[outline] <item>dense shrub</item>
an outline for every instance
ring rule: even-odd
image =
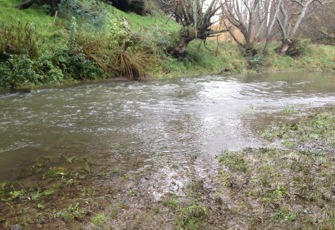
[[[262,65],[264,60],[264,56],[261,54],[257,54],[253,56],[248,59],[248,63],[250,68],[256,68]]]
[[[94,80],[100,78],[104,78],[105,75],[102,69],[93,61],[87,58],[85,54],[81,53],[74,53],[69,50],[65,49],[64,50],[60,50],[55,53],[51,60],[54,65],[60,68],[65,75],[74,79],[78,80],[89,79]]]
[[[106,75],[101,68],[93,61],[89,59],[82,53],[74,53],[66,47],[59,47],[51,52],[46,52],[36,59],[32,59],[27,55],[23,54],[17,55],[16,54],[10,55],[6,61],[0,62],[0,87],[14,89],[25,86],[30,87],[36,85],[55,83],[60,82],[65,79],[74,79],[78,80],[89,79],[93,80],[95,79],[102,78]]]
[[[23,54],[21,55],[12,55],[4,62],[0,63],[0,86],[4,88],[16,89],[17,87],[43,84],[53,82],[58,82],[63,79],[63,75],[61,69],[53,65],[51,61],[44,57],[34,60],[30,59],[28,55]]]

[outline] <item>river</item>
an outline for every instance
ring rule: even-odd
[[[110,186],[118,187],[121,192],[126,190],[135,188],[155,200],[169,192],[183,195],[184,188],[192,176],[206,177],[214,167],[213,159],[225,150],[236,150],[248,147],[259,147],[267,144],[255,133],[268,125],[293,116],[292,111],[303,113],[309,108],[335,104],[335,75],[331,73],[278,73],[274,74],[255,74],[230,77],[216,76],[208,76],[192,78],[180,78],[164,80],[153,80],[141,82],[110,83],[83,85],[70,88],[39,90],[30,93],[0,94],[0,181],[12,181],[18,178],[22,170],[28,166],[35,158],[81,155],[95,158],[106,163],[105,170],[119,170],[130,176],[133,182],[120,185],[118,181],[110,182]],[[96,181],[97,186],[106,186],[106,180]]]

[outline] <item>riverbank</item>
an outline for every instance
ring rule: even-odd
[[[103,3],[100,4],[98,9],[88,4],[88,9],[91,14],[78,15],[68,7],[63,9],[74,15],[77,19],[64,15],[48,16],[44,7],[35,7],[25,10],[19,10],[13,7],[20,3],[20,0],[14,1],[2,0],[0,12],[3,16],[0,20],[1,27],[0,32],[0,76],[0,87],[14,90],[22,88],[58,87],[63,85],[76,84],[81,81],[101,81],[105,79],[113,79],[126,76],[128,80],[138,80],[148,78],[171,78],[181,76],[196,76],[212,74],[229,75],[241,73],[292,71],[334,71],[335,65],[335,48],[331,46],[311,44],[307,42],[303,42],[304,55],[296,58],[278,55],[273,51],[280,44],[272,44],[268,56],[258,55],[251,58],[244,56],[243,52],[237,46],[230,43],[218,43],[214,40],[208,40],[205,46],[202,42],[195,40],[190,43],[185,56],[177,58],[170,56],[166,50],[180,28],[178,24],[170,20],[157,9],[152,6],[151,15],[141,16],[131,13],[125,13]],[[90,17],[93,13],[101,16],[100,21],[93,23]],[[10,15],[16,15],[15,19]],[[15,40],[15,36],[21,39]]]

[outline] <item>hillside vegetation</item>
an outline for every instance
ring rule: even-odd
[[[21,1],[0,0],[0,87],[11,89],[62,85],[84,80],[99,80],[109,78],[126,77],[130,80],[139,80],[145,77],[157,77],[162,78],[180,76],[189,76],[207,74],[238,73],[249,71],[295,71],[308,69],[312,71],[331,70],[335,69],[335,48],[331,46],[319,45],[314,45],[307,41],[301,42],[301,48],[305,51],[303,56],[295,58],[275,54],[274,49],[277,44],[272,44],[269,56],[257,55],[249,58],[234,44],[221,42],[217,43],[215,39],[207,41],[205,47],[202,41],[195,40],[190,43],[185,55],[177,58],[170,56],[166,50],[174,39],[180,28],[179,24],[170,19],[152,4],[148,4],[151,13],[145,16],[141,16],[133,13],[126,13],[102,2],[73,0],[63,2],[55,16],[48,16],[48,6],[34,6],[25,10],[15,8]]]

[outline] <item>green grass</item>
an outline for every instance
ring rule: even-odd
[[[331,189],[335,176],[331,162],[335,162],[335,157],[331,154],[322,154],[322,156],[311,152],[297,151],[288,151],[273,149],[247,149],[241,152],[226,152],[220,157],[223,168],[220,172],[222,186],[221,191],[223,197],[225,197],[231,208],[227,211],[227,215],[231,215],[243,222],[243,228],[266,228],[278,224],[284,228],[299,229],[318,228],[328,217],[333,215],[333,197]],[[328,222],[329,226],[335,226],[335,220]],[[242,167],[246,170],[235,170],[240,168],[240,162],[244,162]],[[230,161],[222,160],[230,157]],[[318,215],[324,211],[323,217]],[[243,210],[242,214],[239,210]]]
[[[323,110],[311,113],[306,117],[297,119],[289,123],[285,123],[278,126],[272,127],[262,132],[262,136],[268,140],[272,141],[278,139],[284,142],[290,142],[294,145],[291,146],[301,146],[305,148],[311,148],[311,143],[315,143],[314,144],[313,148],[317,149],[318,148],[326,150],[327,149],[331,149],[335,147],[335,112],[334,108],[323,109]]]
[[[334,71],[335,67],[335,60],[334,58],[335,54],[335,50],[334,46],[326,45],[321,45],[309,44],[309,47],[306,53],[300,57],[294,58],[287,56],[278,55],[274,51],[275,48],[279,46],[279,43],[272,43],[270,49],[270,53],[265,59],[264,64],[263,62],[263,67],[268,69],[268,71],[324,71],[322,70],[330,71]]]
[[[162,66],[153,73],[153,75],[162,78],[169,78],[179,76],[198,76],[210,74],[231,74],[245,72],[247,67],[247,61],[242,57],[241,53],[236,46],[229,44],[217,43],[212,40],[206,41],[206,48],[201,40],[193,40],[189,45],[185,57],[177,59],[176,58],[166,57],[162,60]]]
[[[21,20],[25,22],[30,22],[32,23],[38,28],[39,32],[47,32],[52,30],[56,30],[57,28],[54,23],[55,22],[55,18],[53,17],[48,16],[45,11],[41,8],[31,8],[24,10],[20,10],[14,7],[18,5],[18,4],[22,2],[23,1],[17,0],[15,1],[3,0],[1,1],[0,2],[0,6],[2,5],[2,7],[0,7],[0,11],[1,16],[0,21],[3,21],[10,20],[10,18],[13,18],[17,20]],[[57,18],[56,17],[56,21],[62,21],[62,19]]]
[[[334,145],[334,127],[335,112],[334,108],[325,108],[320,110],[309,112],[309,115],[292,122],[286,122],[279,126],[273,127],[263,132],[263,137],[272,141],[277,139],[282,140],[284,145],[290,149],[286,150],[261,148],[263,149],[253,149],[249,148],[242,151],[226,151],[218,158],[222,166],[219,172],[221,180],[221,195],[230,206],[226,214],[241,221],[243,228],[247,229],[254,228],[268,228],[278,225],[285,229],[333,229],[335,225],[334,212],[334,183],[335,178],[334,167],[335,157],[333,153]]]
[[[108,219],[107,215],[104,213],[98,213],[100,214],[96,214],[92,219],[92,221],[94,225],[102,227],[107,221]]]
[[[141,31],[154,30],[158,30],[168,32],[174,32],[174,31],[179,29],[180,27],[181,26],[160,12],[154,9],[153,10],[152,15],[142,16],[138,15],[134,13],[126,13],[113,7],[108,5],[107,8],[109,13],[109,17],[118,19],[119,20],[126,20],[129,24],[130,29],[135,32]]]

